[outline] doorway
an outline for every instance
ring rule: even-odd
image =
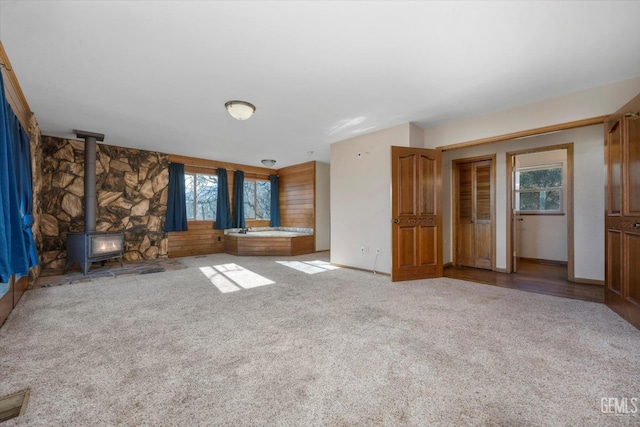
[[[453,160],[454,194],[453,201],[454,223],[453,231],[454,253],[453,265],[492,270],[495,270],[496,249],[495,238],[495,155]]]
[[[566,266],[566,279],[574,282],[573,237],[573,144],[557,145],[507,153],[507,172],[508,182],[507,201],[509,224],[507,242],[508,263],[506,271],[516,273],[521,267],[530,268],[532,263],[539,269],[556,269]],[[518,265],[525,261],[527,265]]]

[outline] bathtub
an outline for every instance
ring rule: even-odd
[[[224,248],[226,253],[241,256],[287,256],[311,253],[315,251],[315,238],[312,230],[304,229],[286,230],[288,229],[264,229],[250,230],[246,234],[240,233],[238,229],[230,229],[225,232]]]

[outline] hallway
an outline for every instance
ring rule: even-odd
[[[604,287],[599,285],[574,283],[567,280],[567,266],[563,265],[542,263],[537,261],[519,260],[518,265],[518,272],[510,274],[466,267],[449,266],[444,269],[444,276],[464,280],[537,293],[600,303],[604,303]]]

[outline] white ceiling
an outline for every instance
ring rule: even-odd
[[[262,158],[277,159],[276,168],[311,160],[328,161],[330,143],[410,121],[424,128],[466,117],[475,116],[640,76],[640,2],[470,2],[334,1],[288,2],[246,1],[32,1],[0,0],[0,36],[26,97],[44,134],[72,138],[72,128],[103,133],[108,144],[259,166]],[[257,113],[248,121],[236,121],[227,114],[223,104],[234,98],[255,103]]]

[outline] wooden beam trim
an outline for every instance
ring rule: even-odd
[[[29,129],[29,119],[32,113],[25,96],[20,86],[16,75],[6,52],[1,41],[0,42],[0,71],[2,72],[5,89],[5,94],[8,102],[21,124],[25,129]]]
[[[490,137],[474,140],[443,146],[437,148],[443,151],[447,151],[485,144],[500,142],[512,139],[534,136],[559,131],[572,129],[604,123],[605,121],[610,115],[605,115],[569,122],[521,131]]]

